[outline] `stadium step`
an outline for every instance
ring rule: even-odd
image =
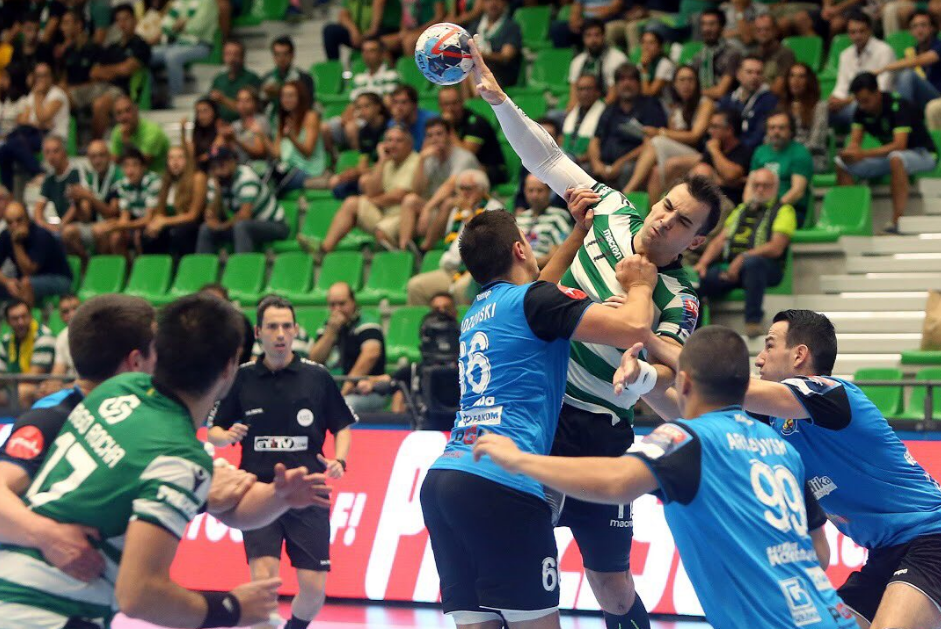
[[[912,273],[941,272],[941,252],[933,254],[929,253],[917,254],[896,254],[889,256],[851,256],[846,259],[846,271],[851,274],[872,273]]]
[[[837,340],[840,353],[851,354],[897,354],[902,351],[919,348],[921,333],[837,333]],[[750,353],[757,355],[763,347],[764,339],[760,337],[746,340]]]
[[[875,313],[871,312],[824,312],[830,319],[839,333],[867,333],[877,330],[891,330],[896,333],[909,333],[920,334],[924,323],[924,311],[906,311]]]
[[[874,292],[831,294],[809,294],[788,296],[766,295],[764,307],[766,312],[771,313],[790,308],[809,309],[821,312],[871,312],[924,311],[928,291],[913,291],[911,292]],[[715,307],[718,312],[744,312],[744,302],[722,302]]]
[[[941,233],[941,215],[926,215],[924,216],[905,216],[900,219],[899,225],[900,231],[904,234],[909,234],[916,235],[928,233]]]
[[[923,234],[919,236],[867,237],[843,237],[840,242],[846,255],[877,255],[903,253],[936,253],[941,251],[941,234]]]
[[[839,293],[855,291],[863,292],[884,291],[910,291],[927,290],[941,287],[941,282],[937,273],[881,273],[880,272],[850,275],[825,275],[820,278],[820,288],[827,293]]]

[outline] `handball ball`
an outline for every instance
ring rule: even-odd
[[[439,23],[431,26],[424,31],[418,40],[415,51],[415,61],[424,76],[430,81],[439,85],[450,85],[458,83],[464,79],[474,66],[468,45],[470,37],[467,31],[459,25],[448,23]]]

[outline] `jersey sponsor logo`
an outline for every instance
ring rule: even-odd
[[[906,568],[895,571],[892,576],[900,576],[908,574],[908,570],[909,569]]]
[[[98,408],[99,416],[108,424],[112,425],[127,419],[136,408],[140,405],[141,400],[134,394],[105,399]]]
[[[562,293],[568,297],[575,300],[579,300],[587,298],[587,294],[580,290],[575,288],[568,287],[558,284],[557,286]]]
[[[503,406],[496,406],[492,407],[473,408],[466,411],[463,410],[458,413],[459,418],[457,426],[462,427],[472,425],[500,425],[502,421]]]
[[[829,476],[816,476],[808,481],[808,485],[815,497],[818,501],[827,496],[838,488],[838,487]]]
[[[683,320],[680,326],[679,334],[683,341],[687,339],[695,329],[699,316],[700,307],[699,306],[699,300],[694,296],[683,293],[679,295],[683,308]]]
[[[308,436],[256,436],[254,443],[254,448],[255,452],[270,451],[290,452],[305,451],[308,449]]]
[[[650,459],[655,460],[672,453],[693,440],[692,436],[677,424],[663,424],[644,438],[641,442],[633,444],[628,453],[640,453]]]
[[[44,446],[44,438],[41,431],[35,426],[28,425],[20,428],[10,436],[5,448],[6,454],[13,458],[24,460],[32,460],[41,454]]]
[[[814,565],[805,571],[810,577],[814,586],[818,592],[825,592],[834,590],[833,584],[822,568],[818,565]],[[812,561],[816,562],[818,560],[815,553]]]
[[[314,420],[314,416],[313,412],[309,409],[304,408],[298,411],[296,419],[299,425],[303,427],[307,427],[311,426]]]
[[[821,617],[812,599],[808,593],[803,579],[799,577],[792,577],[778,582],[784,595],[794,622],[797,627],[821,622]]]
[[[199,512],[201,505],[191,500],[181,492],[167,485],[161,485],[158,490],[156,499],[170,505],[184,514],[188,520],[192,520]]]
[[[245,416],[248,417],[256,415],[263,414],[265,409],[261,408],[253,408],[255,409],[250,409],[245,412]]]
[[[787,542],[766,548],[766,553],[769,563],[772,567],[794,563],[798,563],[808,561],[815,561],[817,558],[815,551],[811,548],[803,548],[796,542]]]
[[[489,289],[488,290],[478,294],[476,298],[476,301],[482,301],[490,297],[492,291],[493,290]]]

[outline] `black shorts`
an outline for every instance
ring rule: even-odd
[[[503,610],[531,611],[552,609],[559,605],[557,549],[548,505],[541,499],[467,472],[433,469],[428,472],[421,490],[421,504],[440,578],[442,605],[445,613]]]
[[[557,526],[570,528],[583,558],[583,567],[598,572],[624,572],[628,570],[633,533],[633,526],[631,505],[607,505],[585,502],[566,495],[561,507],[561,515]],[[562,406],[557,430],[551,454],[559,456],[621,456],[633,445],[634,433],[629,421],[623,420],[612,426],[610,416],[589,412],[567,405]]]
[[[874,618],[888,584],[896,582],[905,583],[917,589],[941,607],[941,533],[919,537],[905,544],[870,551],[867,562],[862,569],[851,574],[838,592],[843,601],[856,612],[870,621]]]
[[[249,561],[261,557],[275,557],[280,559],[282,552],[282,544],[286,546],[287,553],[293,567],[297,569],[317,571],[330,571],[330,533],[329,510],[318,507],[308,507],[304,509],[289,510],[274,522],[262,528],[243,532],[243,538],[246,555]]]

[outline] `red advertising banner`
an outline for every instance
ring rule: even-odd
[[[331,515],[331,550],[332,570],[326,586],[329,596],[361,599],[430,602],[438,601],[438,578],[420,507],[419,490],[428,468],[444,448],[447,435],[436,432],[415,432],[356,429],[348,473],[335,485]],[[652,612],[702,616],[702,611],[685,571],[664,518],[662,504],[650,495],[634,503],[634,538],[631,567],[639,593]],[[173,578],[180,584],[194,589],[226,590],[249,579],[240,533],[207,515],[200,515],[188,527],[173,566]],[[599,610],[581,568],[581,557],[568,529],[556,529],[560,558],[561,606],[566,609]],[[865,562],[867,552],[827,524],[827,531],[832,551],[828,574],[836,586]],[[906,443],[913,455],[935,478],[941,478],[941,441],[911,441]],[[296,584],[286,558],[282,561],[285,594],[296,593]],[[230,447],[216,454],[237,462],[238,450]]]

